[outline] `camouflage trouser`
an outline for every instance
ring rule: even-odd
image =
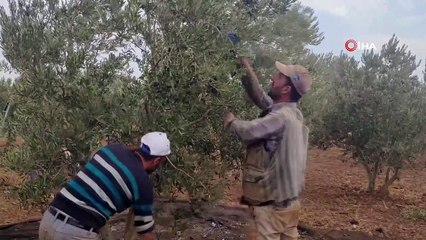
[[[298,239],[299,234],[298,233],[297,226],[299,219],[300,214],[301,206],[299,201],[295,201],[288,207],[264,206],[255,206],[250,207],[250,214],[254,223],[255,228],[253,234],[251,234],[249,239],[258,240],[293,240]]]

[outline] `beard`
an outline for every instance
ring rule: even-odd
[[[278,100],[280,97],[280,95],[278,91],[272,88],[268,91],[268,96],[271,97],[272,100]]]

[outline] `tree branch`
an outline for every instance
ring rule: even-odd
[[[373,171],[375,177],[376,176],[377,176],[379,170],[379,166],[380,162],[378,161],[377,160],[374,164],[374,173]]]
[[[211,108],[209,109],[198,119],[187,124],[182,126],[182,128],[185,128],[198,123],[199,122],[200,122],[206,118],[210,113],[213,109]]]
[[[392,176],[392,177],[389,178],[391,167],[388,167],[387,171],[387,175],[384,184],[381,186],[380,191],[380,192],[386,195],[390,194],[389,193],[389,188],[393,183],[395,181],[400,178],[399,177],[401,168],[396,168]]]
[[[386,172],[385,183],[389,181],[389,178],[391,167],[388,167]]]
[[[362,160],[362,164],[367,173],[367,175],[370,175],[371,170],[370,169],[367,163],[363,161]]]
[[[392,177],[388,180],[390,186],[394,181],[396,181],[398,179],[399,179],[400,172],[400,168],[396,168],[394,173]]]

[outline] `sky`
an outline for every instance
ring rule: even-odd
[[[424,64],[426,57],[426,0],[354,0],[350,1],[346,0],[301,0],[302,4],[310,7],[314,10],[319,22],[319,28],[324,34],[324,39],[320,45],[316,46],[310,47],[315,53],[324,53],[333,52],[336,56],[342,51],[359,59],[363,51],[358,51],[348,52],[345,48],[345,42],[350,39],[354,39],[362,44],[370,46],[374,45],[379,52],[383,44],[387,43],[394,33],[400,41],[400,44],[406,44],[411,52],[417,56],[416,60],[423,60],[416,74],[423,77]]]
[[[363,51],[358,51],[348,52],[345,48],[345,42],[350,39],[353,39],[364,45],[374,46],[379,52],[383,44],[385,44],[395,33],[401,44],[406,44],[411,51],[417,56],[417,60],[423,60],[416,74],[423,77],[424,64],[426,57],[426,12],[426,0],[354,0],[350,1],[346,0],[300,0],[303,5],[313,8],[318,19],[320,31],[324,33],[324,39],[320,45],[309,47],[316,53],[325,53],[332,52],[337,55],[342,51],[359,59]],[[0,0],[0,6],[7,6],[7,0]],[[0,53],[0,60],[4,59]],[[6,77],[11,75],[6,74]]]

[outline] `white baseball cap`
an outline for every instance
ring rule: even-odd
[[[145,134],[141,139],[141,147],[143,151],[147,151],[148,154],[152,156],[166,156],[171,154],[170,143],[169,139],[167,138],[167,134],[162,132],[152,132]]]

